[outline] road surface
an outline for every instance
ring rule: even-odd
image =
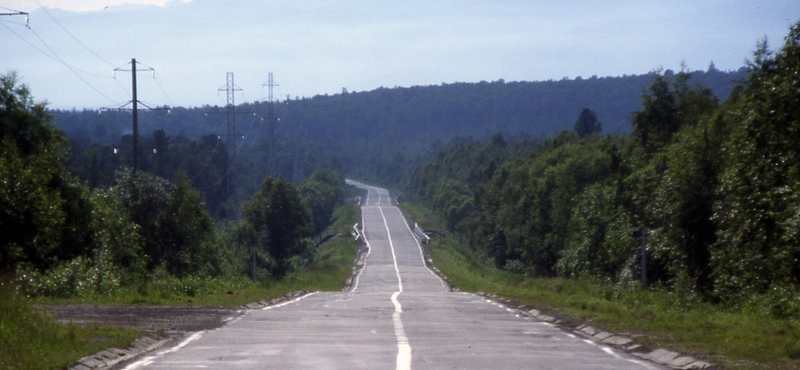
[[[127,369],[446,369],[580,369],[639,370],[664,368],[563,331],[550,324],[532,320],[498,303],[473,294],[450,292],[442,280],[425,267],[421,248],[398,208],[393,206],[387,190],[354,183],[369,190],[362,209],[364,235],[369,249],[364,267],[354,281],[350,291],[313,293],[285,303],[250,312],[213,331],[194,333],[177,346],[128,365]]]

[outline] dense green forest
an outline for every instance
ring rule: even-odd
[[[625,133],[630,131],[629,113],[642,107],[638,94],[654,79],[655,73],[641,75],[563,79],[558,81],[457,83],[428,86],[400,87],[287,100],[272,104],[273,120],[269,118],[270,103],[262,102],[239,104],[235,112],[236,148],[234,153],[226,135],[226,109],[218,107],[179,108],[139,111],[140,167],[170,180],[177,170],[185,171],[194,187],[202,192],[215,220],[238,219],[240,205],[257,190],[265,172],[297,183],[319,168],[330,168],[357,178],[393,185],[399,184],[410,170],[420,164],[454,136],[470,137],[481,140],[499,132],[510,140],[547,138],[572,127],[574,118],[585,108],[591,108],[601,122],[604,133]],[[108,110],[102,111],[84,110],[80,111],[54,111],[54,121],[73,143],[68,167],[93,188],[113,184],[113,173],[122,166],[132,166],[131,112]],[[730,92],[734,81],[743,80],[745,71],[721,72],[711,64],[707,70],[693,72],[690,83],[703,83],[724,99]],[[230,188],[225,191],[224,176],[230,176]],[[664,74],[671,77],[675,73],[667,70]]]
[[[244,203],[242,218],[226,227],[217,227],[207,208],[203,194],[194,188],[187,173],[179,170],[167,179],[151,172],[137,171],[124,167],[102,174],[109,179],[83,181],[68,170],[70,146],[63,134],[51,124],[52,116],[43,104],[35,102],[27,88],[17,82],[14,72],[0,77],[0,173],[3,185],[0,189],[0,272],[16,274],[21,290],[30,295],[58,297],[109,294],[123,286],[134,286],[162,278],[214,277],[250,275],[260,280],[278,278],[309,263],[315,243],[310,239],[327,226],[335,209],[342,201],[345,185],[341,174],[321,168],[297,185],[263,174],[261,185]],[[204,144],[211,146],[213,142],[183,142],[189,152]],[[154,162],[155,172],[167,170],[171,164]],[[86,183],[97,180],[93,190]],[[176,143],[170,149],[183,149]]]
[[[465,238],[477,255],[503,269],[539,276],[562,276],[594,279],[619,284],[638,284],[640,272],[639,239],[632,237],[633,230],[647,231],[647,272],[649,284],[667,288],[686,298],[738,304],[749,301],[767,305],[779,317],[798,317],[800,308],[800,160],[800,22],[792,28],[782,48],[774,53],[763,40],[748,65],[749,75],[722,101],[708,87],[692,82],[691,73],[657,74],[641,95],[641,107],[629,115],[634,129],[628,134],[598,135],[563,131],[554,138],[538,142],[521,141],[509,143],[499,134],[488,141],[456,140],[413,173],[406,185],[407,196],[424,202],[438,213],[449,230]],[[575,131],[585,127],[583,113],[574,124]]]

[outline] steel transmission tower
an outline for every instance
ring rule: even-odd
[[[273,74],[271,71],[268,75],[268,81],[261,86],[268,86],[268,116],[267,120],[268,140],[267,169],[268,173],[272,167],[271,162],[275,155],[275,144],[274,146],[277,122],[274,116],[274,108],[273,93],[274,87],[279,85],[274,83]]]
[[[226,125],[227,129],[226,140],[226,146],[228,149],[228,154],[224,164],[226,171],[223,179],[225,198],[229,197],[230,186],[233,170],[233,161],[231,160],[231,156],[235,156],[236,144],[235,134],[236,136],[235,119],[236,115],[235,108],[235,92],[243,90],[234,84],[234,72],[227,72],[226,77],[226,86],[217,90],[219,91],[225,91],[227,96],[226,113]]]

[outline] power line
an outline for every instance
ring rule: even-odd
[[[216,150],[219,144],[222,140],[218,138],[215,142],[215,146],[214,147],[211,151],[211,153],[208,159],[205,164],[197,174],[192,178],[192,182],[193,184],[195,180],[199,178],[202,173],[206,170],[210,164],[212,160],[216,153]]]
[[[15,9],[5,7],[1,6],[0,5],[0,9],[6,10],[6,11],[19,13],[23,13],[25,12],[21,12]],[[27,14],[26,12],[25,14]]]
[[[110,62],[92,50],[86,45],[78,39],[70,32],[54,17],[51,14],[47,9],[40,4],[38,0],[34,0],[40,8],[66,33],[76,42],[85,48],[89,52],[102,61],[113,67],[114,65]]]
[[[108,77],[102,75],[90,72],[74,67],[68,63],[55,52],[31,27],[27,27],[28,29],[50,53],[47,52],[38,47],[21,35],[15,31],[3,22],[1,22],[4,27],[21,40],[36,50],[49,58],[66,67],[79,79],[90,88],[111,102],[116,103],[117,101],[111,98],[102,92],[87,80],[78,74],[78,72],[101,77]]]
[[[60,62],[57,58],[45,52],[13,30],[13,29],[7,26],[5,21],[0,21],[0,25],[1,24],[13,34],[19,38],[21,40],[26,43],[30,46],[44,55],[56,61],[56,62]],[[22,25],[20,24],[12,22],[7,22],[19,25]]]
[[[174,102],[172,100],[166,92],[162,85],[160,83],[158,79],[156,79],[155,74],[154,72],[152,76],[152,77],[160,91],[163,93],[166,98],[170,103],[171,106],[175,106]]]
[[[32,28],[28,28],[44,46],[56,57],[59,62],[68,68],[71,72],[88,86],[102,96],[109,100],[109,101],[114,102],[114,100],[104,94],[76,72],[80,70],[70,65],[59,56]],[[91,72],[81,71],[85,73],[92,74]]]

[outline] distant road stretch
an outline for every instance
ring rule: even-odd
[[[386,190],[347,180],[350,184],[368,190],[362,209],[364,236],[369,250],[365,266],[356,278],[350,291],[312,293],[286,303],[251,311],[217,330],[195,333],[175,347],[152,355],[130,365],[126,369],[476,369],[561,369],[568,370],[601,369],[626,370],[667,369],[563,331],[550,324],[531,320],[500,304],[473,294],[450,292],[445,283],[425,266],[421,247],[399,209],[393,205]]]

